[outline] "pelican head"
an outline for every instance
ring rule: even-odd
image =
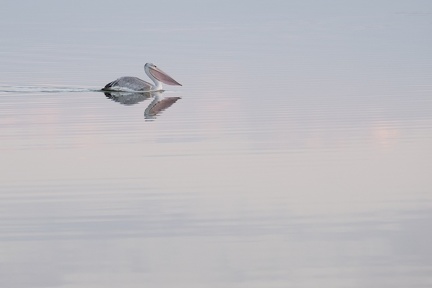
[[[146,63],[144,67],[145,72],[154,83],[154,90],[162,90],[162,82],[168,85],[177,85],[182,86],[182,85],[152,63]]]

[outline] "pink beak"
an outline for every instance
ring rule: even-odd
[[[167,74],[160,69],[156,67],[150,67],[149,70],[150,73],[158,80],[168,85],[174,85],[183,86]]]

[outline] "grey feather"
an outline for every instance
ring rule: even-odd
[[[129,90],[138,91],[148,91],[152,89],[152,85],[149,83],[143,80],[136,77],[126,76],[117,79],[107,84],[102,90],[107,91],[125,91]]]

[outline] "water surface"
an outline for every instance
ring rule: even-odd
[[[288,287],[429,287],[432,283],[432,250],[430,245],[432,213],[432,150],[432,39],[430,35],[432,5],[425,1],[388,1],[348,3],[341,1],[240,1],[161,1],[157,3],[100,1],[39,1],[25,4],[5,0],[0,13],[0,217],[0,287],[10,287]],[[120,76],[136,76],[146,79],[143,69],[145,62],[154,62],[184,86],[166,86],[161,99],[174,99],[165,110],[149,114],[154,96],[110,97],[96,90]]]

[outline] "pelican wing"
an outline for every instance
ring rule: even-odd
[[[151,90],[152,86],[151,84],[143,80],[136,77],[125,76],[127,77],[122,77],[115,80],[107,84],[102,90],[107,91],[147,91]]]

